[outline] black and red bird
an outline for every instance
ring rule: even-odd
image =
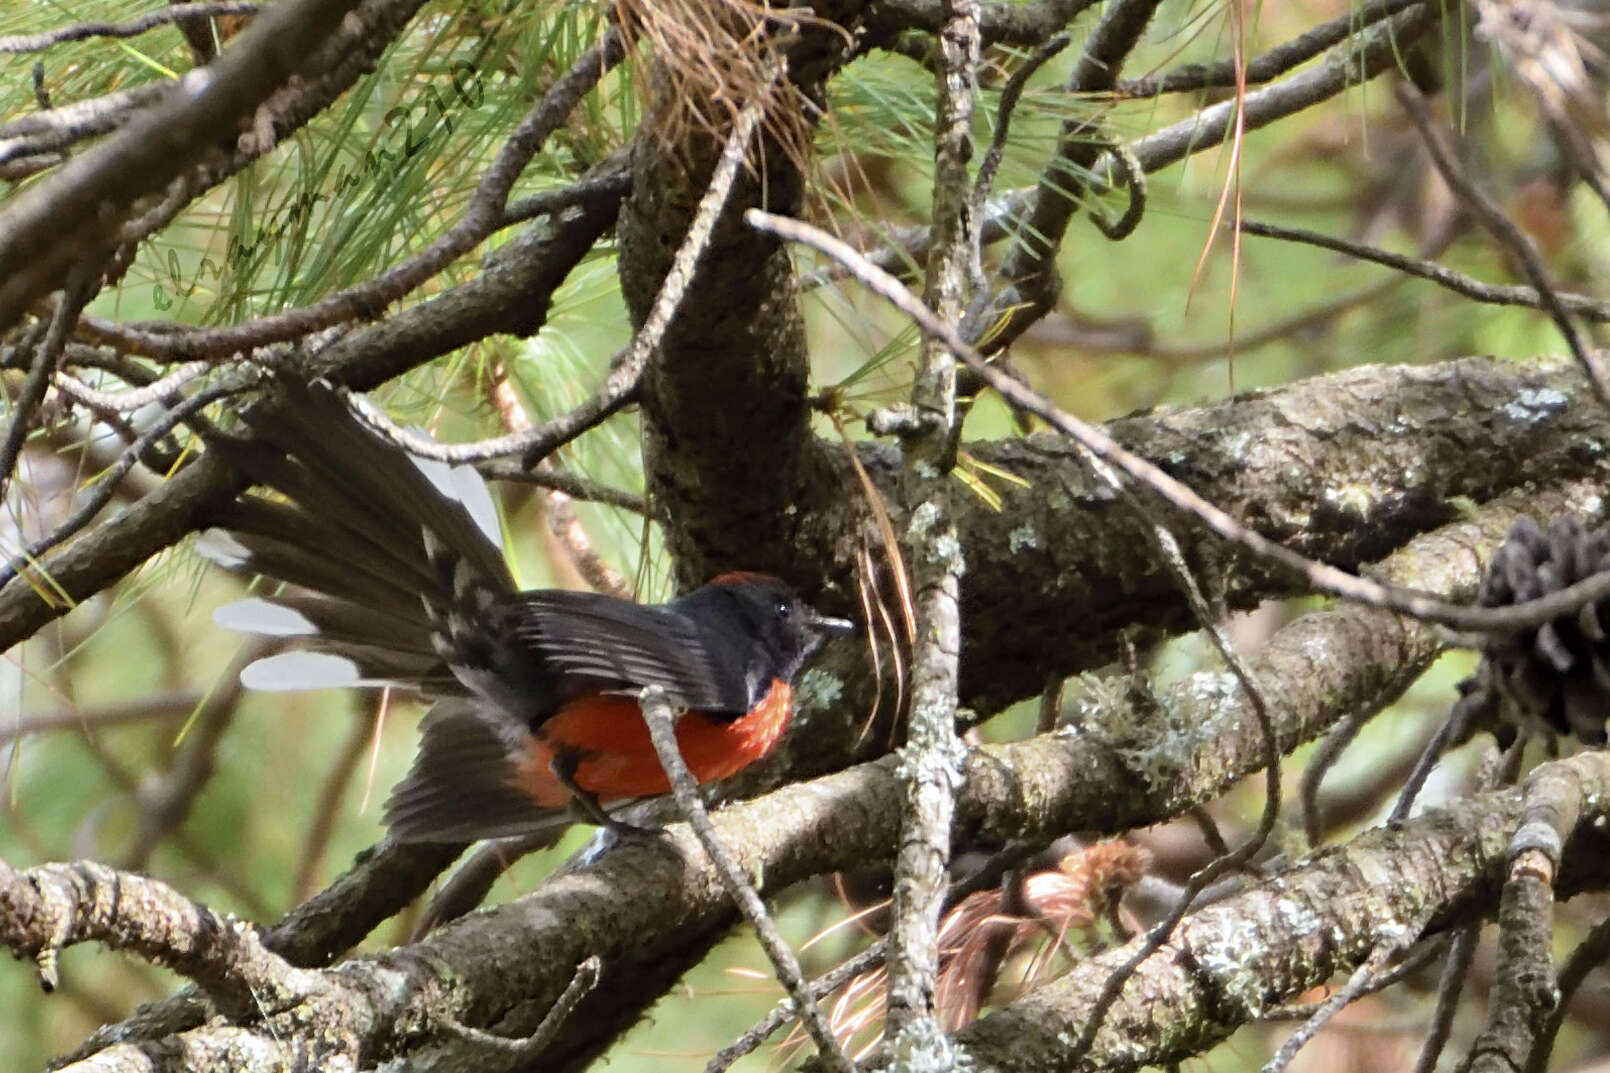
[[[648,685],[659,685],[680,709],[676,736],[689,769],[701,783],[727,777],[766,754],[782,735],[793,709],[793,680],[827,635],[852,628],[848,621],[820,616],[777,578],[751,573],[728,573],[662,606],[643,605],[590,592],[517,589],[503,554],[496,511],[483,481],[473,470],[412,456],[363,425],[328,386],[287,384],[284,404],[248,417],[254,439],[223,446],[244,473],[284,497],[242,496],[201,540],[201,553],[236,573],[263,575],[291,586],[273,597],[248,599],[219,609],[217,622],[246,632],[302,639],[301,648],[252,663],[241,677],[256,690],[395,684],[434,700],[413,768],[387,801],[386,823],[399,841],[456,842],[551,830],[573,819],[573,808],[600,823],[624,805],[670,789],[634,696]]]

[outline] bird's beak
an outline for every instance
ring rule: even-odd
[[[840,634],[854,632],[855,624],[849,619],[824,616],[812,612],[808,624],[815,630],[824,634]]]

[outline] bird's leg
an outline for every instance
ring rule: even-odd
[[[553,757],[550,768],[556,779],[572,796],[572,807],[585,821],[607,829],[621,839],[644,840],[658,840],[663,833],[660,829],[637,826],[617,819],[603,808],[595,794],[579,786],[575,780],[575,775],[580,759],[579,753],[574,750],[560,749]]]

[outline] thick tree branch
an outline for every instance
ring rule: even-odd
[[[1521,817],[1521,793],[1507,790],[1450,804],[1403,827],[1372,830],[1345,847],[1328,850],[1238,896],[1189,915],[1169,946],[1147,961],[1126,989],[1087,1060],[1069,1067],[1067,1040],[1077,1035],[1089,1005],[1108,972],[1127,955],[1127,948],[1113,951],[1075,967],[1072,972],[958,1034],[958,1042],[981,1066],[1027,1073],[1055,1070],[1126,1070],[1170,1063],[1202,1052],[1273,1005],[1362,964],[1374,949],[1492,912],[1505,861],[1510,832]],[[1610,803],[1610,755],[1593,751],[1558,763],[1575,778],[1584,832]]]
[[[92,940],[137,954],[195,980],[229,1016],[248,1017],[263,1009],[280,1010],[324,989],[317,973],[295,969],[266,948],[254,925],[224,918],[155,880],[92,862],[42,866],[19,873],[0,861],[0,938],[15,956],[36,959],[43,984],[50,990],[58,984],[57,953],[69,946]]]

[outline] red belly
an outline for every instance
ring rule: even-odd
[[[530,754],[519,767],[517,778],[521,789],[540,806],[558,808],[569,804],[571,794],[555,779],[551,767],[555,754],[561,750],[578,754],[574,782],[603,801],[668,793],[670,788],[635,698],[628,696],[598,696],[574,702],[543,723],[531,742]],[[691,711],[677,719],[676,735],[682,756],[698,783],[726,778],[768,753],[786,727],[792,708],[791,686],[778,679],[760,704],[737,720],[719,721]]]

